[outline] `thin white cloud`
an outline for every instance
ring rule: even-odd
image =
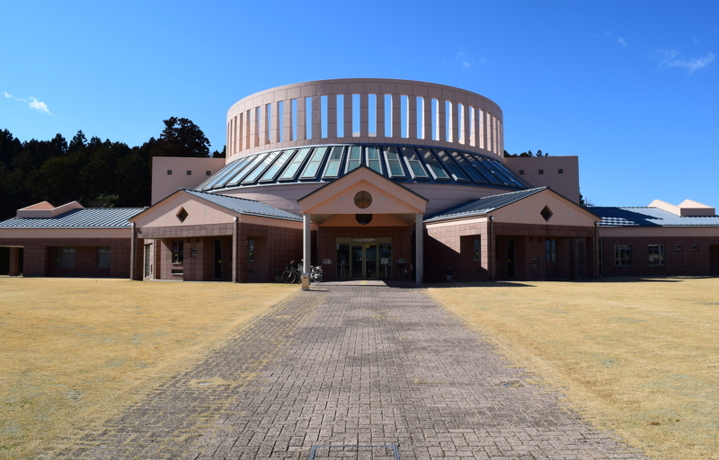
[[[4,98],[11,98],[15,100],[27,103],[29,107],[43,113],[47,114],[52,115],[46,103],[39,101],[34,97],[30,96],[30,100],[25,99],[16,97],[4,91]]]
[[[694,43],[698,43],[699,41],[697,37],[695,36],[693,36],[693,41]]]
[[[475,60],[471,57],[466,54],[462,49],[455,55],[455,61],[459,62],[460,66],[464,69],[468,69],[474,66]],[[481,64],[485,63],[484,62],[484,58],[481,58]]]
[[[459,62],[461,67],[464,69],[468,69],[472,67],[474,63],[474,59],[473,59],[466,55],[466,53],[462,50],[461,50],[456,54],[455,59],[455,61]]]
[[[616,40],[624,47],[628,46],[627,45],[625,39],[622,37],[621,37]]]
[[[697,58],[688,58],[684,56],[677,50],[658,50],[654,53],[661,58],[659,66],[661,67],[674,68],[683,68],[687,69],[689,74],[691,74],[697,70],[707,67],[712,62],[716,59],[714,53],[708,53],[706,56]]]
[[[39,111],[45,113],[52,115],[47,106],[44,102],[37,101],[35,97],[30,96],[31,102],[30,100],[29,104],[30,107]]]

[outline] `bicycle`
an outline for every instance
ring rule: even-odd
[[[298,284],[300,283],[302,274],[300,270],[294,266],[294,259],[290,263],[286,264],[286,270],[282,274],[281,278],[283,283],[290,284],[294,283]]]
[[[311,268],[310,279],[315,282],[321,282],[323,277],[323,273],[322,266],[312,266]]]

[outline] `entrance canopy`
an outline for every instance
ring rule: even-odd
[[[311,249],[310,222],[314,221],[318,225],[320,234],[327,234],[318,238],[318,243],[323,251],[330,247],[337,248],[336,259],[333,269],[341,279],[345,273],[350,277],[350,250],[352,255],[351,276],[361,278],[392,277],[393,256],[400,255],[402,268],[407,258],[412,255],[410,251],[409,230],[414,222],[415,229],[414,258],[416,263],[414,270],[416,282],[421,285],[423,273],[422,263],[423,255],[423,218],[428,200],[366,167],[362,166],[305,196],[298,201],[304,222],[303,237],[304,271],[308,274]],[[350,229],[350,241],[343,241],[334,230]],[[402,244],[398,233],[394,242],[391,237],[395,230],[401,231],[402,226],[407,233]],[[333,261],[333,255],[323,253],[322,260]],[[351,241],[360,242],[365,244],[349,245]],[[354,241],[351,237],[365,237]]]
[[[298,201],[302,215],[311,214],[313,220],[317,225],[334,226],[407,226],[415,221],[417,214],[423,214],[428,200],[406,188],[385,178],[369,168],[362,166],[348,174],[316,190]],[[356,220],[355,215],[365,216],[372,215],[371,220],[366,223]]]

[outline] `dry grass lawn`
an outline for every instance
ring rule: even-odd
[[[27,458],[39,450],[47,449],[55,438],[71,436],[110,417],[137,400],[152,386],[198,361],[201,357],[228,337],[231,332],[296,291],[297,286],[270,284],[139,282],[121,280],[17,278],[0,277],[0,458]]]
[[[653,459],[719,459],[719,278],[702,279],[650,279],[646,280],[618,279],[584,283],[550,282],[527,282],[440,286],[428,289],[430,294],[495,343],[500,351],[515,363],[532,371],[547,384],[563,391],[570,403],[599,426],[613,430],[631,444],[643,450]]]

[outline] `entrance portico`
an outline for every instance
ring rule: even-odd
[[[423,217],[427,200],[408,189],[387,179],[367,167],[360,167],[348,174],[316,190],[298,201],[304,221],[304,272],[309,273],[312,250],[311,245],[311,221],[317,226],[317,263],[322,264],[326,280],[345,279],[414,279],[417,284],[421,284],[423,279]]]

